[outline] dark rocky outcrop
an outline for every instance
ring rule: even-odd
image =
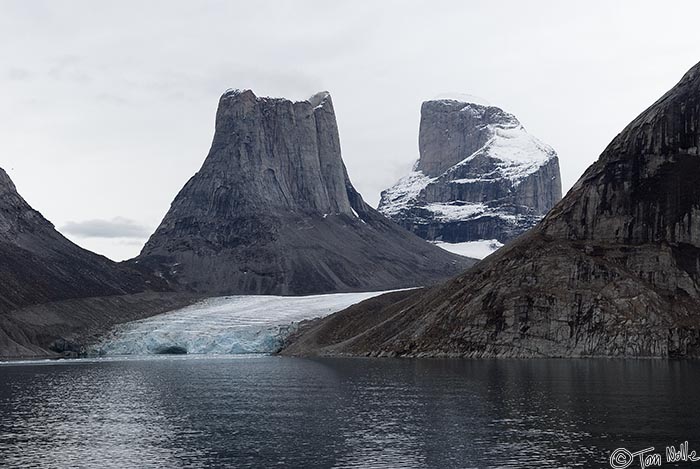
[[[326,292],[376,290],[428,284],[462,271],[474,261],[444,252],[387,220],[366,204],[352,186],[343,163],[332,100],[327,92],[320,93],[306,101],[294,102],[284,99],[256,97],[252,91],[231,90],[221,97],[217,113],[215,134],[210,151],[202,167],[181,190],[161,224],[131,265],[164,278],[175,289],[214,294],[250,293],[255,294],[302,294]]]
[[[421,109],[419,143],[420,157],[413,172],[382,193],[379,211],[424,239],[454,243],[494,238],[504,243],[518,236],[536,224],[561,198],[561,182],[558,158],[554,150],[529,134],[515,117],[497,107],[451,99],[443,99],[424,102]]]
[[[288,346],[287,354],[322,354],[497,357],[607,356],[700,357],[700,142],[700,63],[673,88],[623,130],[564,198],[537,227],[452,281],[378,310],[382,323],[353,322],[353,311],[341,312],[319,322]],[[346,322],[343,335],[337,340],[313,341],[341,319]]]

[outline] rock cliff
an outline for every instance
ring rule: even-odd
[[[497,357],[607,356],[700,357],[700,217],[700,63],[672,89],[639,116],[618,135],[560,203],[534,229],[447,284],[392,301],[389,306],[368,305],[359,309],[362,314],[383,317],[382,322],[353,321],[355,316],[347,311],[313,324],[289,345],[286,354],[322,354]]]
[[[258,97],[250,90],[230,90],[221,97],[216,117],[215,134],[210,152],[199,172],[192,177],[177,196],[162,222],[132,265],[166,279],[175,289],[216,294],[248,293],[255,294],[303,294],[340,291],[378,290],[428,284],[457,273],[474,262],[467,259],[443,252],[387,220],[366,204],[352,186],[343,163],[333,104],[329,93],[322,92],[305,101],[295,102],[284,99]]]
[[[505,243],[535,225],[561,197],[561,183],[558,158],[554,150],[528,133],[514,116],[494,106],[451,99],[425,101],[422,106],[419,139],[420,158],[416,164],[413,172],[382,193],[379,211],[424,239],[454,243],[490,239]]]

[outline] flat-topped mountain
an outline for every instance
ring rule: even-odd
[[[619,356],[700,357],[700,124],[700,63],[671,90],[635,119],[616,137],[560,203],[534,229],[447,284],[432,289],[368,303],[317,322],[288,346],[287,353],[368,354],[489,357],[512,356]]]
[[[460,272],[474,261],[447,253],[429,244],[386,219],[366,204],[351,184],[343,162],[334,110],[330,94],[322,92],[305,101],[258,97],[250,90],[230,90],[221,97],[216,117],[215,133],[211,149],[203,165],[178,194],[165,217],[132,265],[166,279],[176,289],[217,294],[249,293],[256,294],[301,294],[342,291],[378,290],[428,284]]]
[[[561,182],[558,158],[554,150],[527,132],[515,116],[497,107],[461,96],[424,102],[422,106],[419,136],[420,157],[411,173],[383,192],[379,206],[380,212],[425,239],[455,243],[470,241],[496,239],[504,244],[533,226],[561,199]]]

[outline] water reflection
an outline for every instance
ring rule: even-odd
[[[687,440],[700,447],[700,395],[695,392],[700,376],[698,363],[686,362],[602,360],[415,360],[235,358],[195,359],[185,358],[0,366],[0,465],[23,467],[393,467],[605,467],[610,452],[621,445],[634,450],[653,446],[660,448]]]
[[[164,414],[157,390],[148,383],[149,379],[142,369],[106,365],[102,367],[62,367],[10,368],[9,393],[1,393],[2,422],[0,426],[0,450],[5,464],[21,467],[64,467],[89,461],[91,466],[156,467],[175,465],[176,460],[183,455],[199,457],[203,455],[199,449],[176,443],[188,434],[177,427],[183,419]]]

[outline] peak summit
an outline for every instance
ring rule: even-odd
[[[259,100],[298,103],[303,103],[307,102],[314,107],[322,106],[327,102],[331,102],[331,96],[329,91],[320,91],[314,94],[306,100],[298,101],[294,101],[286,98],[267,96],[257,96],[254,91],[250,89],[229,88],[221,95],[221,101],[242,100],[247,100],[255,101]]]
[[[310,102],[313,107],[323,106],[327,102],[331,102],[331,94],[327,91],[320,91],[309,98],[307,102]]]

